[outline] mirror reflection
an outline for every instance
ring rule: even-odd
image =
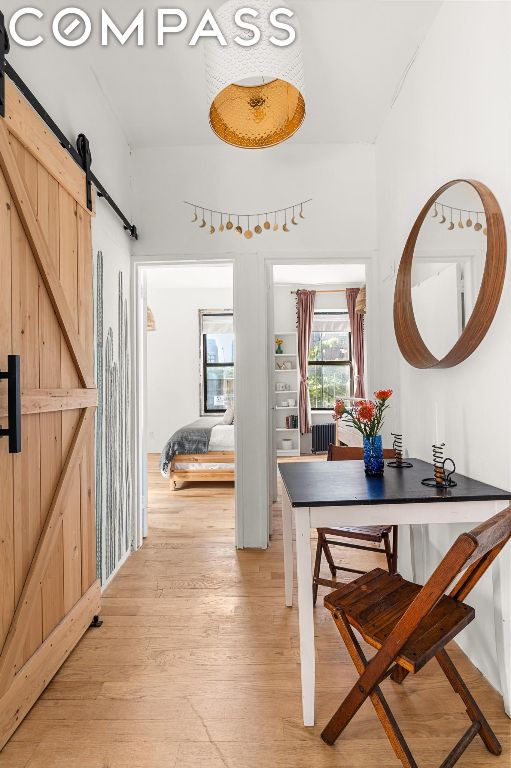
[[[461,335],[474,309],[481,285],[486,260],[487,240],[486,220],[482,202],[476,190],[466,182],[461,182],[447,189],[431,207],[421,228],[415,248],[412,270],[412,293],[413,309],[418,329],[424,342],[433,355],[440,359],[447,355]]]

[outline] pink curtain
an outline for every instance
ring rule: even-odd
[[[365,393],[364,377],[365,369],[364,346],[364,319],[362,314],[356,312],[356,303],[360,288],[354,289],[347,289],[346,294],[351,330],[352,340],[352,350],[354,366],[354,397],[359,398],[365,398]]]
[[[300,388],[299,401],[300,427],[302,435],[312,432],[310,398],[309,394],[308,371],[309,352],[314,316],[314,311],[316,291],[300,290],[297,293],[297,318],[298,340],[298,358],[300,374]]]

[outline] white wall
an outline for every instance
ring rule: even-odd
[[[63,131],[74,146],[78,133],[86,133],[91,145],[93,170],[123,211],[129,215],[131,206],[131,187],[130,150],[123,127],[117,119],[112,107],[102,90],[93,68],[94,59],[91,48],[91,41],[83,48],[73,49],[59,45],[48,32],[48,22],[42,24],[35,20],[23,22],[27,36],[38,34],[42,28],[47,40],[38,48],[22,48],[12,41],[8,60]],[[7,21],[22,5],[16,0],[7,0],[1,4]],[[49,19],[64,6],[57,0],[45,0],[43,9]],[[98,200],[98,208],[107,204]]]
[[[275,307],[274,322],[275,332],[296,332],[296,297],[292,292],[298,289],[307,290],[315,290],[319,292],[323,290],[340,290],[346,287],[340,284],[308,285],[299,284],[287,285],[274,285],[274,299]],[[324,294],[316,294],[315,311],[347,311],[346,297],[345,293]]]
[[[302,145],[291,142],[265,151],[245,151],[226,145],[145,149],[134,151],[134,195],[136,218],[144,222],[144,237],[135,246],[135,254],[142,256],[207,253],[212,255],[235,251],[241,253],[299,252],[316,255],[321,252],[374,251],[376,221],[374,171],[374,147],[366,145]],[[267,232],[248,241],[232,232],[218,233],[214,236],[190,223],[193,212],[182,202],[186,200],[220,210],[230,210],[239,213],[279,208],[312,197],[314,202],[306,209],[307,219],[288,234]]]
[[[381,312],[379,323],[379,368],[381,384],[395,388],[397,395],[387,425],[402,432],[411,455],[430,460],[435,433],[435,410],[438,414],[439,438],[447,443],[447,455],[453,456],[460,472],[502,488],[511,488],[509,425],[511,414],[508,386],[511,371],[510,322],[510,282],[509,277],[494,324],[480,348],[463,364],[450,370],[424,371],[413,369],[400,357],[395,341],[392,318],[394,275],[409,231],[426,199],[443,183],[454,178],[476,178],[488,184],[500,202],[509,229],[511,222],[511,103],[507,95],[510,91],[511,55],[509,44],[511,9],[510,3],[488,2],[444,3],[377,141],[377,166],[380,254],[379,259],[379,289]],[[460,636],[460,643],[494,686],[503,690],[506,684],[499,672],[496,643],[501,627],[495,625],[492,576],[487,574],[470,600],[477,610],[477,620]],[[459,532],[459,528],[442,526],[428,530],[427,570],[431,570]],[[509,568],[511,549],[504,553],[501,567]]]
[[[158,261],[170,257],[189,260],[232,256],[234,263],[234,300],[237,346],[237,408],[244,416],[237,423],[237,534],[239,547],[266,547],[268,539],[269,466],[267,449],[270,435],[269,411],[268,345],[273,328],[268,325],[268,297],[271,293],[271,281],[266,263],[278,257],[280,263],[296,263],[297,258],[324,263],[335,256],[350,260],[360,258],[371,259],[376,246],[375,159],[374,147],[365,145],[303,145],[292,141],[270,150],[249,152],[225,145],[145,149],[134,152],[134,184],[135,218],[144,222],[143,237],[135,246],[135,254],[141,260]],[[306,220],[288,234],[267,232],[248,241],[232,233],[212,235],[190,223],[191,212],[182,202],[188,200],[217,209],[244,212],[279,208],[307,198],[315,198],[306,211]]]
[[[195,267],[152,268],[147,270],[147,294],[148,304],[155,315],[157,330],[147,334],[147,385],[148,449],[150,453],[160,453],[170,436],[181,427],[200,417],[200,347],[199,310],[233,309],[232,267],[230,287],[215,285],[214,280],[218,267]]]

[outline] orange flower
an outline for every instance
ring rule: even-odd
[[[393,391],[392,389],[389,389],[385,390],[380,390],[375,392],[375,397],[379,400],[383,401],[387,401],[393,395]]]
[[[346,408],[345,404],[343,400],[337,400],[335,405],[335,409],[334,418],[337,419],[341,419],[345,412],[346,412]]]
[[[376,409],[375,404],[371,401],[362,401],[357,405],[356,410],[356,416],[358,420],[364,423],[370,423],[373,419],[375,415]]]

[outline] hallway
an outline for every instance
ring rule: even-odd
[[[276,506],[276,530],[270,550],[235,552],[233,486],[192,487],[173,494],[158,474],[156,457],[151,457],[150,498],[150,534],[144,547],[130,558],[104,594],[101,629],[90,629],[0,756],[0,768],[263,768],[389,768],[398,764],[371,706],[366,705],[333,750],[324,744],[318,736],[355,676],[329,615],[319,604],[316,611],[318,660],[317,702],[318,726],[306,730],[301,723],[297,611],[284,608],[280,527],[280,509]],[[466,727],[465,711],[435,664],[431,665],[401,688],[388,681],[384,685],[389,701],[422,767],[438,765],[438,755],[446,755]],[[485,711],[505,749],[500,765],[504,766],[510,754],[510,722],[503,713],[501,699],[455,647],[452,654],[474,695],[484,704]],[[460,768],[479,768],[498,764],[477,739],[459,763]]]

